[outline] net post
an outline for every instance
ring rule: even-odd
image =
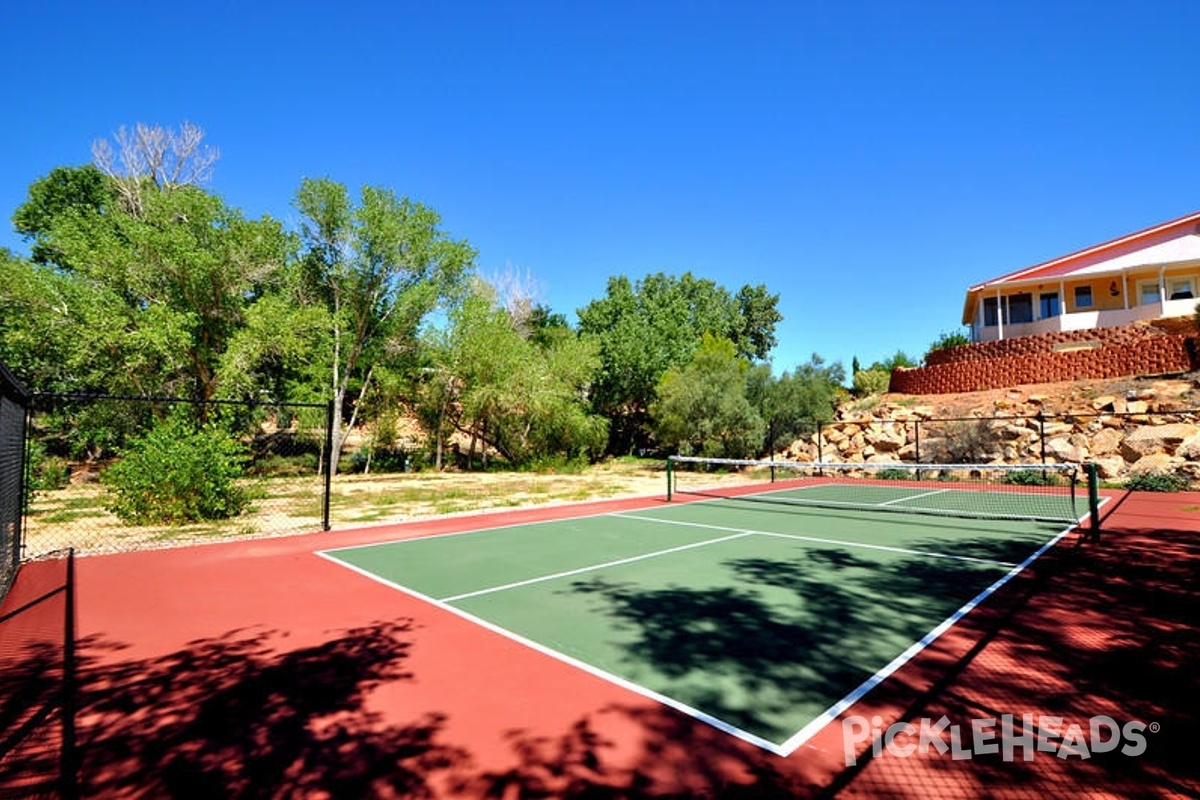
[[[668,503],[672,501],[673,481],[673,464],[672,457],[668,455],[666,463],[667,493],[666,499]]]
[[[1087,480],[1087,490],[1090,521],[1090,527],[1088,538],[1099,539],[1101,528],[1101,521],[1099,509],[1099,487],[1098,466],[1093,462],[1087,462],[1083,465]]]

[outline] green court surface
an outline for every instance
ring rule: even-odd
[[[672,706],[775,753],[786,754],[894,670],[1066,532],[1065,525],[796,507],[733,499],[659,505],[651,509],[473,531],[326,552],[322,555],[568,662]]]

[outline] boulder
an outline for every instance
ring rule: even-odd
[[[1165,425],[1139,427],[1125,436],[1120,446],[1121,453],[1128,462],[1136,462],[1145,456],[1160,453],[1172,454],[1183,442],[1200,433],[1200,426],[1186,423],[1174,423]]]
[[[1105,427],[1090,436],[1089,449],[1094,457],[1111,455],[1119,452],[1120,446],[1124,437],[1121,432],[1113,428]]]
[[[1183,440],[1175,451],[1175,455],[1193,462],[1200,462],[1200,433]]]
[[[1046,447],[1047,453],[1052,454],[1057,461],[1075,463],[1087,460],[1087,451],[1072,443],[1069,439],[1062,437],[1047,440]]]
[[[1123,477],[1127,469],[1127,465],[1124,459],[1118,456],[1095,457],[1094,462],[1097,466],[1098,474],[1101,479],[1108,480],[1116,480]]]
[[[1129,467],[1129,474],[1173,473],[1185,463],[1184,459],[1161,452],[1151,454],[1143,457]]]

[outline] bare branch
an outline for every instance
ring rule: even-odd
[[[140,217],[142,210],[141,188],[151,181],[156,188],[166,190],[186,185],[197,186],[211,180],[214,165],[219,156],[218,149],[203,145],[204,132],[200,127],[185,121],[177,131],[159,126],[152,126],[138,122],[131,131],[122,125],[114,135],[116,149],[105,139],[93,143],[92,152],[95,165],[115,181],[128,211]]]
[[[495,295],[495,303],[507,313],[514,327],[525,339],[532,333],[531,317],[541,295],[541,287],[527,268],[523,274],[509,261],[502,270],[486,277],[486,283],[492,287]]]

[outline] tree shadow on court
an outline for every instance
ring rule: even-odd
[[[6,644],[1,654],[4,666],[0,673],[0,797],[14,797],[50,795],[60,784],[61,726],[63,702],[62,646],[38,641],[13,648]]]
[[[0,616],[0,797],[47,796],[62,787],[63,723],[67,706],[66,637],[68,573],[65,560],[50,560],[25,569],[19,574]]]
[[[1023,714],[1034,714],[1032,732],[1047,739],[1055,749],[1024,760],[1021,748],[1014,755],[973,753],[969,760],[934,754],[903,758],[867,753],[823,791],[823,796],[870,796],[894,792],[896,786],[936,786],[951,794],[987,786],[992,797],[1065,796],[1089,790],[1122,797],[1200,796],[1200,769],[1193,753],[1197,698],[1200,694],[1200,642],[1194,634],[1200,611],[1200,530],[1170,530],[1179,517],[1152,524],[1109,528],[1100,542],[1085,542],[1080,534],[1070,535],[1000,591],[989,613],[975,618],[983,624],[974,645],[922,693],[910,701],[898,719],[915,722],[944,716],[967,730],[972,719],[997,719],[1011,713],[1021,725]],[[1085,747],[1092,746],[1091,719],[1103,715],[1122,726],[1135,721],[1146,724],[1144,752],[1132,755],[1120,746],[1062,758],[1056,750],[1064,743],[1062,734],[1071,723],[1081,726]],[[1136,742],[1121,734],[1119,746]]]
[[[848,585],[830,581],[830,561],[844,558],[844,553],[832,549],[806,562],[777,559],[744,559],[727,562],[730,584],[721,586],[648,588],[634,583],[608,581],[599,577],[573,582],[571,592],[595,595],[623,638],[624,664],[635,672],[647,670],[665,677],[673,687],[665,694],[747,731],[779,742],[796,731],[778,728],[769,718],[792,713],[797,705],[817,703],[823,696],[839,697],[866,677],[841,646],[846,621],[863,617],[871,598],[851,591]],[[843,560],[839,569],[850,568]]]
[[[516,759],[510,769],[481,772],[471,781],[464,796],[486,798],[578,798],[582,800],[680,800],[707,798],[714,800],[787,800],[811,795],[815,787],[794,775],[789,775],[778,758],[731,738],[725,733],[665,707],[612,705],[578,721],[561,736],[538,735],[526,730],[510,730],[508,738]],[[614,721],[637,728],[643,745],[631,762],[613,757],[618,744],[600,731]]]
[[[82,781],[85,794],[193,797],[322,796],[330,797],[431,796],[430,779],[448,774],[467,760],[466,752],[439,741],[444,718],[432,713],[404,725],[386,724],[363,704],[366,696],[376,685],[410,679],[403,666],[409,649],[409,622],[390,622],[346,631],[340,637],[314,646],[281,651],[282,638],[268,631],[232,631],[222,638],[195,641],[186,648],[151,660],[117,662],[102,655],[121,646],[96,640],[82,641],[80,729],[83,756]]]

